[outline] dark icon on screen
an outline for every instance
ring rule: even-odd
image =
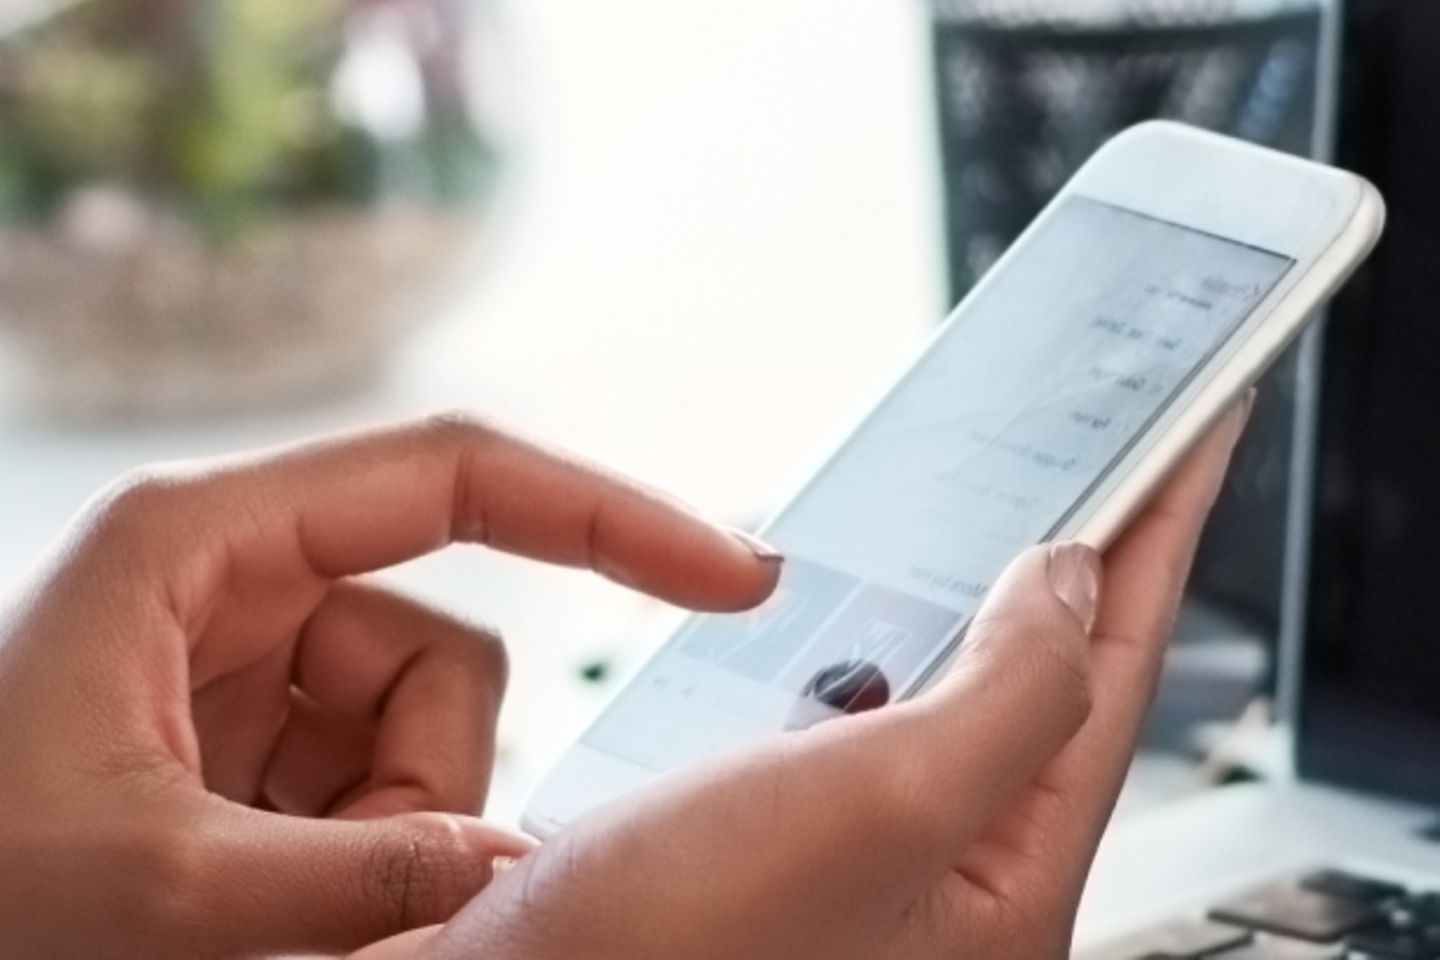
[[[857,714],[883,706],[889,702],[891,694],[890,683],[878,665],[865,660],[850,660],[828,666],[815,674],[802,690],[802,695],[846,713]]]

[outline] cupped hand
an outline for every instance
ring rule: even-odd
[[[494,723],[505,683],[505,658],[498,638],[357,576],[462,540],[598,571],[620,582],[699,609],[733,609],[759,602],[774,586],[776,566],[739,538],[648,489],[475,420],[450,416],[242,458],[159,467],[127,478],[95,500],[0,615],[0,923],[6,956],[191,958],[352,949],[409,928],[443,921],[492,879],[492,860],[525,854],[530,842],[477,820],[489,782]]]
[[[976,960],[1053,960],[1066,956],[1078,900],[1093,855],[1123,780],[1149,702],[1202,523],[1216,495],[1245,414],[1237,409],[1216,428],[1106,555],[1102,566],[1095,552],[1076,544],[1035,548],[1015,562],[987,598],[953,670],[937,688],[913,701],[787,735],[670,778],[585,818],[503,873],[448,926],[375,947],[366,957],[481,958],[488,960],[671,960],[799,960],[969,958]]]

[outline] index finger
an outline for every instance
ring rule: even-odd
[[[179,512],[209,540],[225,544],[228,577],[268,583],[306,576],[326,581],[383,568],[433,551],[452,542],[477,543],[551,563],[590,568],[611,579],[678,604],[702,609],[731,610],[757,604],[774,587],[779,557],[734,532],[713,524],[671,497],[572,454],[550,448],[479,418],[454,414],[335,436],[249,456],[177,468],[178,480],[162,469],[159,496],[144,524],[153,528]]]

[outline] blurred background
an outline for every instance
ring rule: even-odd
[[[1086,156],[1114,131],[1151,116],[1175,117],[1308,156],[1330,155],[1338,10],[1327,0],[916,0],[846,4],[804,0],[613,0],[605,4],[530,0],[0,0],[0,584],[14,584],[86,497],[127,467],[246,448],[452,407],[480,411],[643,476],[741,527],[759,524]],[[1284,570],[1295,405],[1306,363],[1304,346],[1273,373],[1208,541],[1128,804],[1151,804],[1264,764]],[[410,591],[504,630],[515,661],[492,812],[513,818],[528,786],[675,622],[677,613],[584,575],[458,548],[391,573]]]

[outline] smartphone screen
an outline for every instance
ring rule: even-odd
[[[1051,537],[1295,263],[1288,257],[1073,194],[1059,202],[1018,253],[966,302],[955,321],[763,535],[787,555],[779,586],[767,603],[745,614],[695,616],[647,665],[582,738],[587,746],[660,772],[727,746],[901,699],[914,691],[952,650],[992,583],[1016,554]]]

